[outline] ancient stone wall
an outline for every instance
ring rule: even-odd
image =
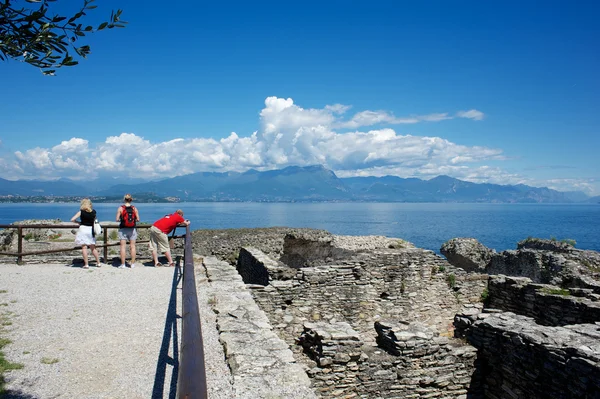
[[[498,313],[476,321],[468,333],[469,342],[478,348],[478,366],[477,371],[482,380],[486,398],[498,399],[509,398],[545,398],[549,399],[582,398],[600,398],[600,324],[583,324],[564,327],[553,327],[537,325],[532,318],[511,313]]]
[[[563,289],[554,286],[534,283],[528,278],[500,276],[490,276],[488,286],[488,307],[531,317],[539,324],[553,326],[562,326],[571,324],[592,323],[600,321],[600,295],[596,294],[590,289]]]
[[[407,397],[408,393],[418,391],[417,397],[428,397],[438,391],[450,398],[466,394],[469,388],[473,371],[474,352],[464,348],[464,342],[452,338],[452,318],[465,304],[479,303],[488,276],[468,275],[463,271],[455,269],[432,252],[418,249],[382,249],[361,253],[329,263],[322,259],[319,266],[290,268],[274,260],[255,248],[244,248],[240,253],[237,268],[242,276],[261,275],[265,270],[269,275],[268,285],[256,285],[256,280],[244,279],[252,289],[255,300],[268,316],[272,325],[294,350],[298,358],[313,358],[310,374],[322,397],[340,397],[351,392],[369,397]],[[393,354],[377,347],[378,335],[373,323],[384,319],[407,324],[419,322],[428,327],[427,350]],[[296,344],[300,336],[306,337],[306,322],[318,323],[320,331],[336,330],[339,323],[344,323],[356,333],[357,339],[342,343],[334,343],[335,339],[322,338],[320,343],[307,345],[319,349],[312,352]],[[337,357],[315,355],[324,348],[336,348]],[[421,343],[419,334],[412,334],[410,339],[402,343],[411,347]],[[315,333],[315,338],[328,336]]]

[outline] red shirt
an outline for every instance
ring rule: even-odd
[[[178,213],[173,213],[162,218],[156,221],[153,225],[166,234],[169,234],[172,230],[176,228],[178,224],[182,223],[186,220]]]

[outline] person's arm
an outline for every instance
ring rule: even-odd
[[[121,216],[121,207],[119,207],[116,214],[116,222],[120,222]]]
[[[137,207],[134,208],[136,217],[136,222],[140,222],[139,212],[138,211]]]
[[[190,220],[186,219],[185,220],[179,223],[178,226],[187,226],[191,224]]]
[[[76,218],[77,219],[80,217],[81,213],[81,211],[78,211],[71,219],[70,221],[72,222],[76,222]]]

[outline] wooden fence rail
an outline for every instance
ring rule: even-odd
[[[72,223],[65,223],[63,224],[8,224],[0,225],[0,228],[7,229],[16,229],[18,238],[17,247],[17,252],[0,252],[0,255],[11,256],[17,256],[17,264],[23,264],[23,256],[49,254],[63,252],[68,252],[80,249],[82,246],[77,246],[66,248],[32,251],[23,252],[23,229],[50,229],[54,230],[61,229],[77,229],[80,224]],[[103,230],[103,240],[104,244],[99,244],[95,247],[104,249],[103,254],[105,263],[108,258],[108,247],[115,246],[119,246],[120,242],[108,244],[108,229],[119,229],[119,224],[115,222],[110,223],[101,223]],[[137,224],[136,229],[147,229],[152,226],[149,224]],[[148,240],[141,240],[136,243],[148,243]],[[182,235],[180,236],[174,236],[174,238],[182,238],[186,236]]]

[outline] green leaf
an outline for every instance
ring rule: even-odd
[[[104,23],[100,24],[97,30],[102,30],[109,24],[106,22],[102,22]]]

